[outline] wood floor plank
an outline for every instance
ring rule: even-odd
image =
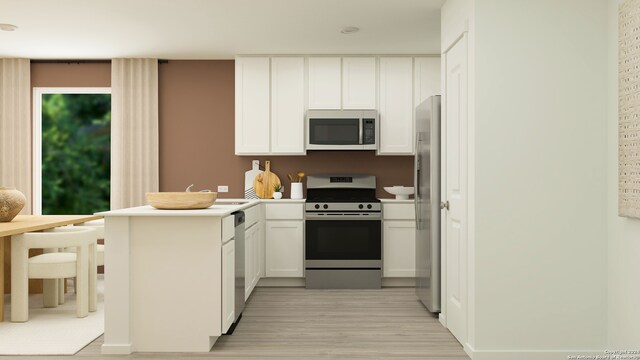
[[[200,359],[403,359],[432,359],[469,360],[458,341],[416,299],[413,288],[386,288],[379,290],[309,290],[302,288],[256,288],[246,305],[243,317],[233,335],[220,337],[211,352],[191,354],[181,353],[140,353],[119,357],[149,359],[170,359],[177,358]],[[103,357],[99,352],[104,339],[100,337],[78,353],[76,357]]]

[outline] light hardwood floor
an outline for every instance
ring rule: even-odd
[[[248,301],[242,318],[233,335],[220,337],[211,352],[194,354],[134,354],[125,357],[138,358],[168,358],[267,359],[441,359],[456,360],[469,359],[458,342],[416,299],[413,288],[385,288],[381,290],[309,290],[301,288],[256,288]],[[100,348],[103,341],[101,336],[75,356],[101,357]]]

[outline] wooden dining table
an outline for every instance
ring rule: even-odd
[[[19,215],[10,222],[4,222],[0,223],[0,258],[3,262],[3,266],[0,267],[0,286],[3,296],[0,302],[0,322],[4,321],[4,294],[8,292],[5,290],[5,279],[10,277],[10,254],[9,250],[11,236],[29,232],[39,231],[67,225],[81,223],[102,218],[101,216],[91,215]],[[7,254],[4,253],[7,249]]]

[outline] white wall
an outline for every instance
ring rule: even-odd
[[[608,255],[609,259],[608,276],[608,347],[612,349],[640,349],[640,220],[617,217],[618,195],[617,191],[618,183],[618,125],[617,96],[618,92],[617,71],[617,40],[618,0],[609,0],[609,49],[608,76],[609,80],[608,133],[608,213]]]
[[[474,334],[473,342],[466,344],[476,359],[558,359],[577,352],[602,351],[607,347],[607,121],[607,2],[603,0],[475,0],[471,31],[475,39],[474,70],[471,92],[476,96],[470,133],[474,156],[470,171],[476,185],[469,191],[471,198],[470,217],[475,219],[469,238],[473,268],[474,289],[469,289],[473,307],[470,334]],[[443,35],[447,20],[443,15]]]

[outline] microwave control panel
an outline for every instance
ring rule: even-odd
[[[363,119],[363,136],[362,143],[365,144],[375,144],[375,120],[373,119]]]

